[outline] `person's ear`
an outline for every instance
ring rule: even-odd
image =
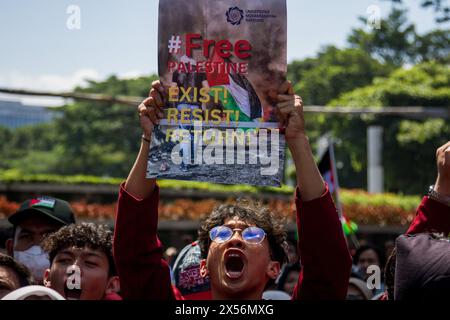
[[[13,257],[14,251],[13,239],[12,238],[8,238],[5,243],[5,247],[8,255],[12,257]]]
[[[273,280],[274,280],[279,276],[280,270],[280,263],[276,261],[270,261],[267,267],[267,269],[266,273],[269,278]]]
[[[209,272],[207,266],[206,259],[202,259],[200,262],[200,274],[204,279],[207,275],[208,277]]]
[[[51,281],[49,279],[50,273],[50,269],[46,269],[45,273],[44,274],[43,283],[45,287],[51,288]]]
[[[118,293],[120,290],[120,280],[118,276],[113,276],[108,279],[108,280],[105,292],[105,296],[106,295],[113,293]]]

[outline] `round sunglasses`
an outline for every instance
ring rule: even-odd
[[[264,239],[266,235],[265,231],[258,227],[251,226],[244,229],[245,230],[239,229],[232,229],[226,226],[222,225],[223,226],[216,226],[210,230],[209,235],[211,240],[217,243],[223,243],[231,239],[236,231],[240,231],[243,239],[246,243],[253,244],[260,244]]]

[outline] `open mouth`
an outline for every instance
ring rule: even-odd
[[[225,254],[225,270],[228,277],[232,279],[236,279],[240,278],[243,274],[245,266],[245,259],[242,253],[238,251],[231,251]]]
[[[79,300],[81,296],[82,290],[80,289],[68,289],[66,286],[64,290],[65,296],[65,298],[68,300]]]

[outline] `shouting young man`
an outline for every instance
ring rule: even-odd
[[[316,166],[305,130],[302,99],[296,96],[290,82],[280,85],[277,109],[279,118],[285,128],[285,137],[294,160],[298,184],[296,192],[297,222],[302,268],[292,299],[345,299],[351,266],[351,260],[336,209],[329,191]],[[119,197],[114,239],[114,256],[121,281],[121,293],[125,299],[173,299],[177,297],[171,285],[168,264],[164,261],[162,246],[157,236],[159,190],[155,179],[146,179],[147,161],[153,129],[163,116],[164,100],[167,96],[164,87],[158,82],[154,82],[148,98],[139,105],[138,110],[143,133],[140,150],[135,163],[125,183],[121,185]],[[285,234],[280,224],[268,211],[257,206],[239,204],[219,206],[202,225],[199,232],[199,239],[204,258],[199,272],[204,276],[209,275],[213,299],[261,299],[266,286],[278,277],[280,269],[286,258],[284,248]]]
[[[98,225],[91,223],[82,223],[80,224],[74,224],[64,227],[47,237],[43,242],[43,248],[48,253],[50,260],[50,268],[45,271],[44,278],[44,285],[55,290],[66,299],[71,300],[122,300],[118,293],[120,289],[119,279],[117,275],[112,253],[112,232],[106,226]]]

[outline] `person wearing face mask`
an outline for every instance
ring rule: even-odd
[[[33,284],[42,284],[45,270],[50,266],[48,255],[41,247],[41,243],[45,236],[58,230],[63,226],[75,223],[74,214],[68,202],[60,199],[49,197],[37,197],[25,201],[15,213],[11,215],[8,219],[13,226],[13,237],[6,240],[6,245],[7,253],[19,262],[25,265],[30,271],[33,277]]]

